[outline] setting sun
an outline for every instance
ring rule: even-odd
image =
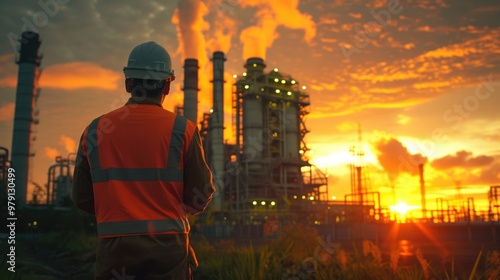
[[[390,210],[393,212],[395,212],[400,215],[404,217],[407,213],[407,212],[411,210],[410,206],[403,202],[399,202],[396,206],[392,205],[390,206]]]

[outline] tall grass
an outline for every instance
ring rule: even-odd
[[[480,262],[482,252],[480,252],[470,273],[461,275],[456,271],[452,260],[451,271],[442,267],[434,267],[432,263],[427,260],[421,250],[417,250],[415,264],[409,267],[399,265],[399,251],[395,250],[388,257],[383,258],[379,247],[369,241],[364,241],[362,250],[355,249],[353,253],[348,253],[338,246],[332,246],[319,238],[317,232],[312,228],[301,226],[295,226],[284,230],[282,235],[278,239],[268,241],[265,245],[255,246],[251,244],[244,246],[236,246],[233,241],[224,240],[211,244],[207,241],[198,239],[194,242],[193,246],[197,252],[200,263],[200,267],[195,270],[195,279],[211,280],[220,279],[229,280],[294,279],[298,280],[307,279],[319,280],[324,279],[354,280],[358,279],[391,280],[419,280],[444,279],[448,280],[483,279],[491,280],[500,278],[500,254],[495,251],[489,253],[484,264]]]

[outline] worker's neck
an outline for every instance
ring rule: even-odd
[[[127,104],[145,104],[156,105],[162,107],[162,98],[158,98],[144,97],[130,96],[132,97],[128,100]]]

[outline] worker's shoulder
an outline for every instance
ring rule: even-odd
[[[197,130],[198,129],[196,123],[191,120],[190,120],[185,117],[181,115],[177,115],[179,116],[186,120],[186,128],[191,131]]]

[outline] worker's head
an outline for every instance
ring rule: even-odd
[[[136,46],[131,52],[129,56],[127,66],[124,67],[125,81],[126,90],[134,96],[143,98],[146,97],[162,99],[169,93],[170,88],[170,84],[175,78],[174,72],[171,66],[171,60],[170,56],[166,50],[155,42],[150,41]]]

